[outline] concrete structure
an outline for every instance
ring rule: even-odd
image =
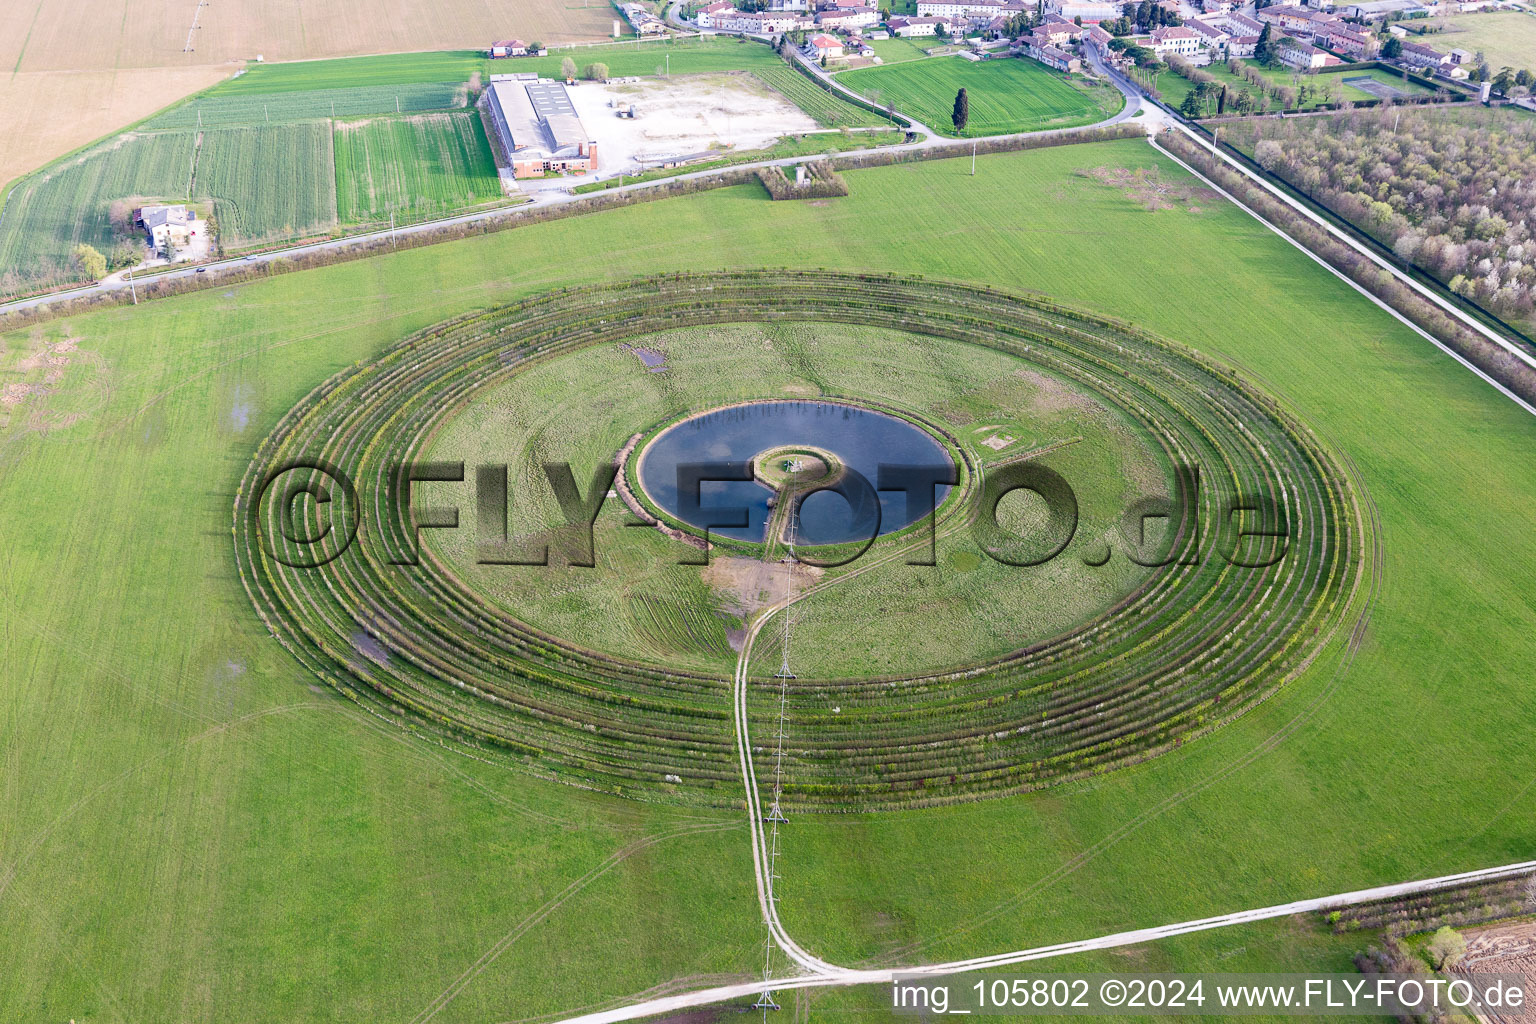
[[[548,172],[585,172],[598,169],[596,146],[586,131],[562,83],[524,75],[493,75],[481,101],[491,118],[504,156],[517,178],[536,177]]]

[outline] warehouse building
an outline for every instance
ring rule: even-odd
[[[586,132],[563,83],[525,75],[493,75],[482,100],[494,126],[502,152],[517,178],[537,177],[547,172],[589,172],[598,168],[596,144]]]

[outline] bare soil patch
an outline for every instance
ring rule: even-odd
[[[1197,201],[1209,204],[1218,198],[1217,193],[1206,187],[1185,182],[1161,179],[1158,169],[1138,168],[1134,169],[1099,167],[1077,172],[1081,175],[1099,183],[1120,189],[1150,212],[1183,207],[1190,212],[1200,212],[1200,207],[1192,204]]]

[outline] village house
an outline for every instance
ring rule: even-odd
[[[489,58],[494,59],[528,56],[527,44],[522,40],[514,39],[494,42],[489,49]]]
[[[844,48],[842,42],[835,37],[824,34],[818,34],[809,38],[806,43],[804,49],[808,56],[818,59],[836,59],[844,56]]]
[[[850,30],[854,28],[873,26],[880,22],[879,12],[874,7],[855,7],[820,11],[816,16],[816,23],[823,28]]]
[[[708,4],[698,10],[695,15],[695,24],[702,29],[710,29],[718,27],[716,19],[730,16],[737,13],[732,3],[727,0],[716,0],[716,2]]]
[[[1201,45],[1210,48],[1216,55],[1224,55],[1230,34],[1222,29],[1198,19],[1188,19],[1184,26],[1199,36]]]
[[[1328,55],[1322,50],[1308,43],[1287,36],[1280,41],[1276,51],[1281,61],[1290,67],[1303,70],[1321,68],[1328,63]]]
[[[1121,5],[1103,0],[1047,0],[1046,10],[1068,20],[1075,20],[1079,18],[1086,24],[1117,19],[1121,16]]]
[[[1414,68],[1437,70],[1443,65],[1449,63],[1449,56],[1431,47],[1418,43],[1404,42],[1398,59],[1403,64],[1409,67]]]
[[[1102,51],[1106,48],[1112,39],[1111,34],[1098,25],[1088,26],[1082,38]]]
[[[1203,13],[1210,15],[1223,15],[1231,13],[1233,9],[1233,4],[1228,0],[1204,0],[1201,6]]]
[[[1314,42],[1325,46],[1336,53],[1345,55],[1357,60],[1366,60],[1374,55],[1378,47],[1377,42],[1373,36],[1354,30],[1344,23],[1328,26],[1326,33],[1314,36]]]
[[[1049,38],[1037,34],[1027,38],[1027,52],[1030,57],[1047,66],[1066,73],[1073,73],[1080,70],[1080,62],[1076,57],[1050,42]]]
[[[899,38],[910,38],[936,35],[941,25],[947,35],[952,31],[952,22],[947,18],[936,16],[912,17],[903,17],[897,16],[890,19],[888,23],[891,32]]]
[[[1043,24],[1034,28],[1033,33],[1036,37],[1043,38],[1052,45],[1062,46],[1071,41],[1075,41],[1084,31],[1083,27],[1067,22],[1058,21]]]
[[[1172,53],[1189,60],[1195,59],[1201,49],[1201,36],[1186,26],[1166,26],[1154,30],[1151,35],[1150,47],[1159,57]]]

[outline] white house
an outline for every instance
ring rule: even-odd
[[[1150,47],[1160,57],[1169,52],[1188,59],[1194,58],[1201,48],[1201,36],[1191,29],[1184,26],[1168,26],[1155,29],[1151,35]]]
[[[824,34],[817,34],[808,39],[805,45],[805,50],[808,55],[818,59],[830,59],[841,58],[844,54],[844,48],[842,42],[835,37]]]
[[[716,0],[716,2],[708,4],[698,10],[694,19],[697,26],[702,29],[717,28],[716,17],[725,17],[737,13],[732,3],[727,0]]]
[[[871,6],[820,11],[816,16],[817,24],[828,29],[849,29],[866,27],[878,24],[880,20],[879,11]]]
[[[1315,69],[1326,65],[1328,56],[1325,52],[1310,44],[1286,36],[1281,40],[1278,47],[1278,54],[1282,62],[1291,67],[1299,69]]]
[[[1231,34],[1221,28],[1207,23],[1199,19],[1190,19],[1185,22],[1185,26],[1199,36],[1201,44],[1219,53],[1224,52]]]
[[[184,205],[153,205],[140,208],[134,212],[134,221],[142,227],[151,246],[157,249],[175,248],[187,245],[194,219]]]
[[[892,34],[902,38],[910,38],[936,35],[941,25],[946,34],[952,32],[953,24],[950,19],[937,16],[915,17],[911,18],[898,16],[890,18],[889,24]]]

